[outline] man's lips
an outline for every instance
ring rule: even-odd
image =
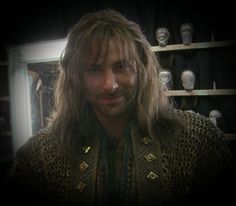
[[[114,96],[110,97],[101,97],[99,100],[101,104],[117,104],[122,102],[124,97],[122,96]]]

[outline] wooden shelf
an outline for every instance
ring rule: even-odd
[[[225,133],[225,136],[226,140],[236,140],[236,134],[229,134]]]
[[[224,47],[235,46],[236,44],[236,40],[233,40],[229,41],[218,41],[206,42],[192,43],[188,45],[180,44],[167,45],[163,47],[157,46],[152,46],[151,49],[154,52],[174,51],[179,50],[187,50],[200,49],[215,48],[220,47]]]
[[[0,97],[0,101],[9,101],[9,96],[2,96],[4,97]]]
[[[166,96],[209,96],[226,95],[236,95],[236,89],[211,89],[207,90],[194,90],[190,91],[182,90],[170,90],[166,92],[165,93]]]
[[[1,155],[0,158],[0,163],[1,165],[7,163],[12,162],[14,159],[13,160],[14,156],[14,155],[10,153],[11,154]]]
[[[8,66],[8,62],[6,61],[0,61],[0,67],[3,68],[5,68],[2,66]]]
[[[12,135],[11,131],[2,131],[0,134],[2,136],[12,136]]]

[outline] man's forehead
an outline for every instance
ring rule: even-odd
[[[126,59],[124,51],[124,49],[121,44],[114,40],[110,40],[107,42],[99,42],[92,44],[91,45],[91,55],[90,57],[92,62],[100,64],[98,63],[100,63],[108,58],[113,58],[117,60],[122,61],[125,59]]]

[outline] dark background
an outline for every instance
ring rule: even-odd
[[[235,40],[236,36],[235,31],[235,8],[229,0],[212,2],[204,1],[176,1],[164,0],[154,1],[108,0],[78,0],[76,1],[57,1],[53,2],[45,1],[14,2],[10,1],[6,2],[1,6],[0,21],[1,36],[0,47],[0,61],[8,61],[7,48],[10,46],[15,46],[28,43],[65,38],[69,30],[85,13],[107,8],[111,8],[119,11],[127,17],[140,25],[144,33],[152,46],[158,45],[155,36],[155,30],[159,27],[167,27],[171,34],[170,44],[175,44],[182,43],[179,29],[182,23],[189,22],[194,25],[194,31],[193,42],[206,42],[211,40],[214,35],[214,41]],[[189,68],[196,74],[196,89],[211,89],[214,81],[218,89],[231,89],[236,88],[236,73],[235,46],[231,46],[233,47],[196,50],[165,52],[159,54],[161,63],[163,67],[170,69],[173,75],[174,84],[173,89],[183,89],[180,80],[180,75],[183,70]],[[235,128],[236,117],[235,96],[210,96],[206,97],[187,97],[175,98],[176,102],[176,107],[183,109],[192,109],[195,111],[207,116],[212,109],[217,109],[222,112],[223,118],[221,128],[225,133],[236,133],[236,126]],[[9,148],[10,142],[9,138],[4,142],[5,146],[1,143],[1,148]],[[1,81],[4,82],[7,77],[5,73],[1,71]],[[6,105],[5,112],[9,112],[9,105]],[[5,96],[9,91],[5,91]]]
[[[235,32],[233,32],[235,25],[235,10],[233,5],[226,0],[217,2],[199,1],[176,1],[164,0],[150,1],[138,0],[134,1],[128,0],[94,0],[60,1],[53,2],[49,1],[32,1],[26,2],[22,1],[16,2],[10,1],[6,2],[1,7],[0,19],[1,26],[0,61],[7,60],[7,54],[6,50],[7,46],[46,40],[51,40],[65,37],[68,31],[80,18],[84,13],[106,8],[112,8],[118,10],[132,20],[136,21],[142,28],[152,45],[157,44],[154,34],[156,27],[165,26],[171,31],[173,43],[180,43],[179,27],[181,23],[190,22],[194,24],[195,28],[195,41],[209,41],[213,33],[216,40],[225,40],[235,38]]]

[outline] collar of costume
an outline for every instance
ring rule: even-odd
[[[133,169],[131,169],[126,165],[123,169],[129,170],[124,172],[126,174],[121,176],[121,180],[123,178],[123,183],[127,182],[127,178],[130,172],[135,171],[135,177],[133,185],[135,185],[135,190],[138,194],[134,196],[139,198],[138,200],[141,205],[149,204],[149,200],[155,200],[156,205],[158,202],[162,203],[170,196],[169,191],[168,178],[165,173],[161,153],[161,148],[159,142],[157,138],[153,139],[151,137],[140,135],[137,128],[132,124],[129,137],[123,147],[127,147],[129,145],[128,149],[124,150],[123,161],[128,163],[129,161],[127,158],[125,161],[125,157],[132,157],[132,164]],[[94,197],[96,196],[97,182],[97,175],[99,171],[99,159],[101,152],[104,152],[104,149],[101,150],[103,144],[100,137],[93,138],[89,145],[84,145],[79,159],[80,161],[74,175],[77,177],[77,187],[79,191],[79,194],[76,194],[74,198],[78,199],[83,202],[87,205],[93,205]],[[130,145],[126,144],[130,141]],[[122,192],[123,190],[119,191]]]

